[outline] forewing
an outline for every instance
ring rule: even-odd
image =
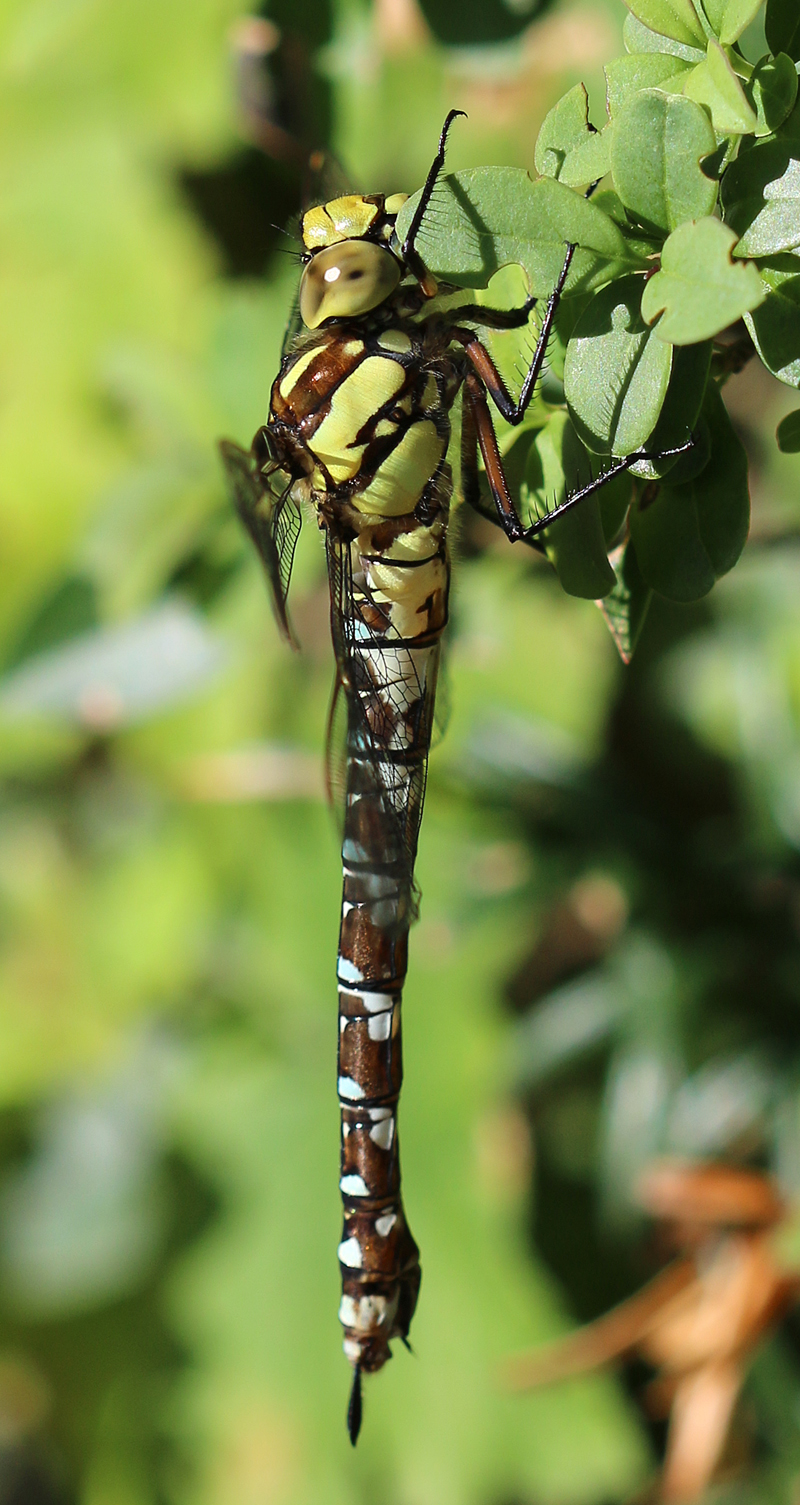
[[[287,598],[295,549],[301,526],[300,512],[285,492],[276,494],[271,489],[252,450],[248,452],[231,441],[222,440],[219,447],[231,495],[240,518],[254,543],[265,569],[274,610],[281,633],[287,641],[296,646],[287,613]]]

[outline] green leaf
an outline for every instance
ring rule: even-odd
[[[717,185],[703,174],[699,161],[716,149],[716,138],[708,120],[701,107],[679,95],[674,96],[655,89],[646,89],[634,96],[616,118],[612,146],[612,167],[615,186],[624,206],[646,226],[663,231],[673,230],[685,220],[700,218],[711,213],[716,202]]]
[[[633,14],[629,13],[625,19],[623,27],[623,38],[627,53],[633,54],[643,54],[656,52],[677,57],[693,65],[705,60],[706,38],[702,37],[702,43],[698,46],[682,43],[648,28]]]
[[[761,7],[763,0],[703,0],[706,15],[720,42],[724,45],[729,45],[735,42],[755,17]]]
[[[593,494],[580,503],[569,513],[546,529],[542,536],[547,555],[557,572],[563,589],[570,595],[593,600],[603,596],[614,586],[614,572],[609,564],[598,494]],[[543,512],[564,500],[568,490],[573,491],[589,481],[592,475],[590,459],[567,414],[557,410],[537,436],[529,451],[521,494],[522,503],[532,516],[541,516]]]
[[[702,412],[710,430],[711,452],[709,462],[700,475],[683,485],[647,487],[631,517],[631,532],[643,578],[655,590],[672,601],[684,602],[697,600],[709,592],[717,579],[731,569],[739,557],[746,541],[749,524],[748,468],[746,454],[731,424],[717,387],[710,383]]]
[[[640,308],[644,278],[631,274],[598,292],[579,320],[567,351],[564,379],[566,400],[578,433],[585,445],[596,453],[624,456],[644,447],[656,424],[668,385],[671,367],[671,350],[645,327]]]
[[[761,266],[760,273],[763,287],[766,294],[764,302],[755,310],[745,316],[748,329],[761,359],[769,371],[787,385],[800,389],[800,274],[795,270],[788,270],[784,265],[780,267]]]
[[[759,138],[777,131],[790,115],[797,100],[798,88],[798,76],[792,59],[784,52],[773,58],[767,56],[761,59],[754,70],[746,89],[748,96],[756,111],[758,121],[755,133]]]
[[[766,11],[766,39],[771,52],[775,55],[782,52],[787,54],[795,61],[800,60],[800,11],[795,0],[768,0]]]
[[[722,135],[740,135],[754,132],[757,124],[756,114],[746,97],[741,82],[735,73],[725,53],[716,40],[712,37],[708,43],[706,61],[698,65],[687,78],[684,85],[684,91],[687,97],[708,108],[715,131]]]
[[[637,19],[652,31],[682,43],[705,45],[705,31],[691,0],[626,0],[629,9]]]
[[[449,175],[437,186],[436,212],[424,220],[416,243],[426,265],[436,277],[462,287],[485,287],[499,267],[516,262],[525,269],[533,295],[546,297],[552,289],[563,264],[566,243],[578,245],[567,285],[569,291],[590,290],[631,266],[631,256],[619,227],[589,200],[547,176],[533,182],[523,168],[479,168]],[[405,203],[397,220],[397,233],[402,238],[410,223],[418,198],[417,194]]]
[[[677,448],[686,442],[696,431],[706,391],[712,353],[711,340],[700,343],[674,347],[669,385],[656,426],[647,442],[649,449],[654,452]],[[649,479],[663,478],[669,473],[673,484],[690,479],[705,463],[707,456],[703,456],[701,446],[697,444],[694,450],[685,455],[661,461],[642,461],[633,468],[633,475]]]
[[[737,240],[734,232],[713,217],[680,226],[664,244],[660,271],[648,282],[642,301],[642,315],[649,325],[662,315],[656,327],[659,338],[677,345],[686,345],[712,338],[745,313],[757,307],[765,295],[756,268],[731,261],[731,253]]]
[[[639,639],[653,596],[652,588],[646,584],[641,574],[632,539],[625,543],[610,556],[610,562],[615,574],[615,586],[598,604],[623,662],[629,664]]]
[[[572,149],[584,143],[590,134],[588,119],[588,96],[584,85],[579,83],[565,94],[549,112],[543,121],[537,140],[534,155],[536,169],[542,175],[559,179],[565,160]]]
[[[691,65],[673,55],[655,51],[646,53],[620,56],[605,66],[607,110],[610,117],[618,115],[626,103],[641,90],[659,87],[667,92],[680,92]]]
[[[776,431],[776,438],[779,450],[788,454],[800,453],[800,408],[786,415],[779,424]]]
[[[776,139],[759,142],[733,162],[723,180],[721,196],[725,220],[740,238],[736,255],[751,257],[768,257],[800,246],[800,144],[782,135]]]

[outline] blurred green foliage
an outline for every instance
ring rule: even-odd
[[[646,1427],[616,1379],[575,1382],[527,1399],[501,1394],[496,1361],[630,1290],[648,1261],[627,1193],[640,1159],[661,1149],[755,1157],[800,1192],[798,1085],[800,766],[797,461],[770,441],[793,396],[752,367],[730,383],[730,409],[753,462],[756,533],[745,563],[708,606],[657,606],[633,669],[624,674],[594,604],[562,595],[549,570],[464,522],[449,661],[450,729],[434,756],[419,865],[424,915],[412,938],[402,1127],[406,1199],[425,1269],[414,1347],[368,1388],[365,1433],[354,1456],[342,1424],[347,1383],[338,1323],[334,962],[340,886],[335,833],[319,796],[318,766],[331,672],[323,562],[313,529],[301,539],[293,591],[302,656],[288,655],[274,634],[257,565],[229,512],[213,447],[220,433],[246,442],[263,417],[296,277],[277,230],[299,199],[292,172],[265,162],[238,135],[229,39],[235,1],[8,0],[2,15],[2,326],[0,700],[0,1501],[108,1505],[289,1505],[367,1501],[476,1505],[621,1499],[643,1481],[655,1457]],[[581,76],[599,101],[602,63],[620,50],[621,4],[552,7],[530,26],[530,9],[500,5],[487,35],[455,34],[462,7],[424,7],[437,43],[406,5],[309,2],[270,10],[285,42],[278,94],[288,115],[304,101],[310,145],[329,139],[358,185],[388,191],[420,185],[447,107],[467,109],[448,159],[456,171],[494,162],[531,168],[538,127],[557,97]],[[754,1375],[746,1435],[786,1491],[798,1467],[800,1371],[789,1341],[768,1350]]]

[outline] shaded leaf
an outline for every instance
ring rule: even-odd
[[[778,447],[782,452],[791,454],[800,453],[800,409],[796,409],[781,420],[776,432],[776,436]]]
[[[797,100],[798,88],[798,76],[792,59],[784,52],[773,58],[763,57],[755,68],[746,90],[757,115],[756,135],[760,137],[770,134],[780,128],[791,113]]]
[[[775,139],[759,142],[731,165],[722,182],[722,203],[725,220],[739,236],[737,256],[766,257],[800,246],[800,143],[782,135]]]
[[[480,168],[449,175],[436,187],[435,214],[424,220],[416,243],[425,263],[436,277],[462,287],[483,287],[501,266],[516,262],[526,270],[532,294],[546,298],[560,273],[567,242],[578,245],[567,284],[568,290],[591,289],[630,265],[630,254],[620,229],[591,201],[548,177],[532,182],[525,170],[512,168]],[[409,226],[418,198],[417,194],[405,203],[397,220],[397,232],[401,239]]]
[[[741,83],[722,48],[713,37],[708,43],[706,61],[695,68],[685,81],[684,90],[687,97],[708,108],[715,131],[722,135],[740,135],[755,131],[757,121],[755,112],[746,97]]]
[[[656,331],[661,339],[682,345],[710,339],[764,300],[764,293],[756,268],[735,263],[730,259],[737,237],[728,227],[711,217],[682,225],[669,237],[664,246],[660,271],[649,280],[642,299],[642,316],[649,325],[657,320]]]
[[[716,202],[717,187],[701,170],[700,161],[715,150],[716,140],[708,118],[699,106],[679,95],[673,96],[656,89],[645,89],[635,95],[616,117],[612,147],[612,165],[615,187],[626,208],[646,226],[664,231],[673,230],[684,221],[710,214]]]
[[[747,325],[763,364],[780,380],[791,387],[800,387],[800,274],[783,266],[778,267],[762,266],[760,273],[766,297],[760,306],[745,316]]]
[[[712,353],[712,341],[674,347],[672,353],[672,368],[667,391],[656,426],[647,440],[650,451],[658,452],[681,447],[696,431],[706,391]],[[699,441],[690,453],[660,461],[641,461],[631,471],[636,476],[649,479],[662,478],[669,474],[673,484],[690,479],[707,463],[708,455]]]
[[[628,665],[633,655],[644,625],[653,595],[652,589],[642,578],[633,541],[629,539],[609,558],[616,577],[614,588],[598,604],[623,662]]]
[[[773,55],[783,52],[796,61],[800,60],[800,13],[794,0],[768,0],[765,21],[767,43]]]
[[[671,600],[682,602],[697,600],[709,592],[718,578],[732,568],[745,545],[749,524],[748,470],[746,453],[733,428],[717,388],[712,384],[708,389],[703,411],[711,436],[710,461],[699,476],[683,485],[648,487],[631,515],[631,531],[642,576],[658,592]]]
[[[620,280],[597,293],[578,322],[568,348],[565,366],[565,394],[572,419],[583,442],[595,452],[623,456],[643,447],[655,427],[668,386],[671,367],[671,350],[646,327],[640,309],[644,279],[636,274]]]
[[[562,586],[568,594],[592,600],[604,595],[613,585],[614,577],[609,563],[598,495],[594,494],[577,505],[572,511],[545,530],[542,536],[547,556],[555,568]],[[563,501],[568,491],[574,491],[591,479],[593,474],[589,456],[566,413],[557,410],[537,436],[529,451],[521,494],[522,505],[535,517]]]

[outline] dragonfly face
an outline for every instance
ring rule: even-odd
[[[400,1017],[409,925],[416,912],[414,865],[423,804],[441,637],[446,624],[450,566],[446,544],[453,476],[447,459],[451,408],[464,388],[461,466],[463,499],[501,525],[510,538],[536,545],[547,522],[638,459],[642,451],[618,463],[548,516],[523,527],[508,489],[487,402],[487,392],[510,423],[521,422],[543,364],[549,332],[575,247],[567,247],[562,273],[542,319],[535,355],[516,404],[470,324],[503,329],[526,324],[535,299],[508,313],[471,305],[437,315],[427,306],[439,289],[416,249],[416,238],[443,164],[452,111],[442,132],[438,152],[401,245],[395,222],[406,196],[345,196],[310,210],[301,222],[305,257],[298,304],[305,327],[287,351],[272,389],[268,418],[248,453],[225,441],[222,451],[236,505],[264,561],[279,624],[288,638],[286,595],[301,505],[312,509],[326,538],[338,699],[347,714],[340,780],[343,796],[343,892],[337,974],[339,1001],[338,1091],[341,1113],[341,1190],[345,1223],[339,1248],[345,1352],[355,1371],[348,1423],[353,1442],[360,1426],[360,1375],[383,1367],[395,1337],[406,1341],[420,1283],[419,1257],[401,1203],[396,1111],[402,1078]],[[479,444],[493,502],[482,499],[477,463]]]

